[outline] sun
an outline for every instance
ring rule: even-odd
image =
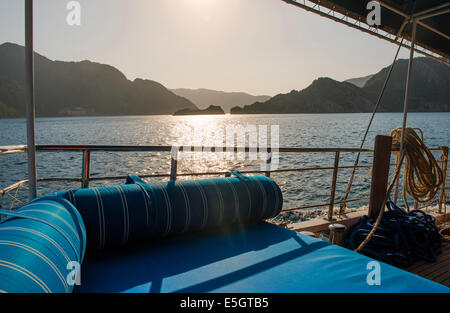
[[[187,8],[187,9],[201,18],[206,18],[211,17],[211,15],[218,11],[220,6],[224,1],[225,0],[183,0],[183,2]]]
[[[188,0],[189,3],[190,1],[192,5],[196,5],[202,7],[213,7],[211,6],[218,5],[216,4],[222,0]]]

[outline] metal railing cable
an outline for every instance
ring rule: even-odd
[[[98,152],[113,151],[121,152],[134,151],[139,151],[148,153],[166,151],[170,151],[170,146],[92,146],[88,145],[80,146],[37,146],[37,151],[42,153],[46,152],[54,153],[78,151],[76,152],[94,151]],[[262,170],[249,168],[239,171],[243,174],[263,174],[267,175],[297,172],[297,173],[306,172],[324,171],[340,169],[353,169],[354,167],[350,165],[342,166],[335,163],[334,167],[311,167],[289,168]],[[0,206],[12,208],[13,204],[26,204],[19,199],[18,191],[22,187],[27,187],[28,180],[22,180],[0,190]],[[286,147],[278,149],[280,152],[295,153],[310,153],[323,152],[328,153],[335,152],[357,153],[355,152],[368,153],[373,152],[373,149],[339,148],[315,148]],[[348,203],[363,201],[368,199],[368,197],[359,197],[355,199],[349,199],[343,200],[331,192],[329,202],[316,202],[303,204],[300,206],[290,207],[282,210],[285,211],[295,211],[310,208],[315,208]],[[46,178],[38,178],[37,182],[62,188],[64,190],[70,187],[66,184],[83,183],[83,177],[48,177]],[[228,171],[220,171],[186,172],[176,173],[176,176],[184,177],[213,176],[221,176],[227,174]],[[126,179],[127,175],[105,176],[97,176],[91,177],[87,171],[86,176],[89,187],[89,181],[96,182],[96,186],[101,182],[112,181]],[[137,174],[142,178],[165,178],[174,176],[172,172],[147,174],[143,173]],[[442,146],[428,149],[432,151],[442,151],[444,158],[438,162],[447,168],[447,158],[448,146]],[[14,153],[25,153],[25,150],[17,146],[13,149],[10,147],[0,147],[0,155]],[[445,192],[450,188],[443,186],[442,193],[439,204],[440,207],[445,206]],[[370,169],[373,165],[358,165],[357,168],[361,168]],[[250,151],[248,147],[237,148],[232,149]],[[83,159],[83,163],[91,161],[88,159]],[[345,180],[335,182],[345,184]],[[446,171],[442,171],[445,178],[446,176]],[[432,206],[430,200],[427,206]],[[394,152],[399,150],[393,147]],[[8,200],[12,201],[10,206],[8,201]],[[389,166],[396,166],[396,163]]]

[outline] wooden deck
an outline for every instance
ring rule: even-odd
[[[442,253],[438,257],[437,261],[433,262],[419,261],[415,263],[407,268],[405,270],[428,279],[449,287],[450,287],[450,241],[442,241]]]

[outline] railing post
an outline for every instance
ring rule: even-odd
[[[382,208],[383,201],[386,196],[386,191],[389,173],[390,161],[392,146],[392,137],[377,135],[375,139],[372,174],[370,194],[368,214],[371,218],[376,217]]]
[[[328,216],[328,220],[331,221],[333,217],[334,203],[335,199],[335,195],[337,179],[338,170],[339,166],[340,153],[338,150],[335,154],[334,166],[332,179],[331,192],[329,209]]]
[[[439,204],[439,213],[442,213],[442,204],[444,204],[444,210],[446,214],[446,192],[445,194],[446,186],[447,171],[448,161],[448,148],[446,145],[442,153],[442,165],[443,179],[440,199]]]
[[[37,197],[37,183],[36,160],[35,128],[35,94],[34,71],[34,60],[33,27],[33,0],[25,0],[25,62],[26,78],[25,82],[26,100],[26,111],[27,133],[28,176],[29,194],[29,201]]]
[[[170,177],[170,181],[176,181],[177,175],[177,163],[179,147],[173,147],[171,151],[171,166]]]
[[[344,237],[346,230],[346,226],[342,224],[330,224],[328,228],[329,228],[330,233],[329,238],[329,242],[336,245],[343,246],[344,246]]]
[[[82,182],[81,187],[84,188],[89,188],[90,167],[90,156],[91,152],[89,150],[85,150],[84,152],[83,150],[82,167]]]
[[[271,164],[272,160],[272,152],[268,152],[266,163],[266,171],[265,175],[266,177],[270,177]]]

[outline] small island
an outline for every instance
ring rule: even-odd
[[[203,110],[197,109],[198,110],[193,109],[189,109],[187,108],[176,111],[173,115],[175,116],[186,115],[225,115],[225,113],[223,109],[219,106],[210,105],[209,107]]]

